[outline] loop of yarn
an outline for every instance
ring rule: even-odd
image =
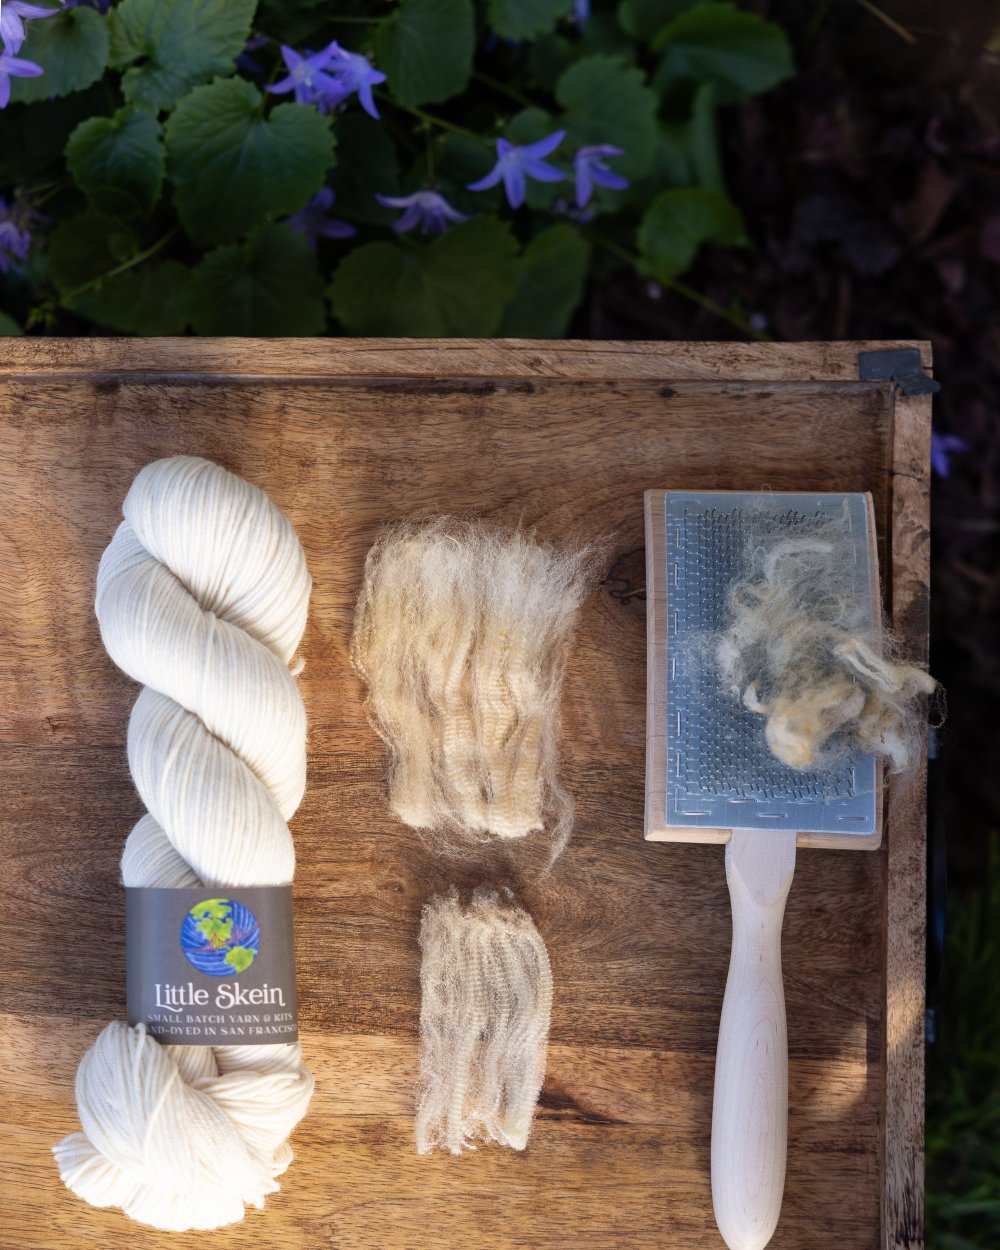
[[[202,458],[176,457],[149,464],[136,476],[123,505],[124,518],[99,564],[96,605],[102,640],[114,662],[144,687],[131,711],[127,757],[136,786],[148,810],[127,838],[121,862],[123,885],[155,887],[278,885],[291,883],[295,854],[286,822],[301,802],[305,781],[305,712],[290,667],[304,631],[311,583],[301,546],[290,522],[257,487]],[[134,1219],[165,1230],[209,1229],[240,1221],[246,1205],[261,1207],[292,1158],[287,1138],[307,1109],[314,1084],[296,1044],[209,1048],[160,1046],[140,1025],[108,1024],[80,1063],[75,1090],[82,1129],[53,1148],[64,1184],[93,1206],[117,1206]]]

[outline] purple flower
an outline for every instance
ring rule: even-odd
[[[594,185],[618,190],[627,188],[630,184],[627,179],[609,169],[604,158],[624,155],[624,149],[608,144],[581,147],[575,154],[574,163],[576,186],[576,200],[578,208],[584,208],[592,197]]]
[[[285,78],[267,87],[267,91],[278,94],[294,91],[296,102],[304,105],[315,104],[320,112],[329,113],[356,91],[365,111],[375,119],[380,119],[372,93],[372,87],[386,80],[386,75],[374,68],[365,56],[344,51],[335,40],[326,47],[317,53],[306,51],[304,55],[285,45],[281,47],[282,56],[290,72]]]
[[[90,7],[96,9],[100,14],[106,14],[111,4],[111,0],[63,0],[64,8],[69,9],[77,7]]]
[[[493,169],[483,178],[467,185],[469,190],[478,191],[489,189],[503,182],[509,205],[516,209],[524,203],[527,176],[542,182],[555,182],[564,179],[564,173],[543,159],[558,147],[566,133],[560,130],[532,144],[517,146],[500,137],[496,141],[497,161]]]
[[[583,27],[591,15],[591,0],[574,0],[573,9],[574,15],[574,19],[578,27]]]
[[[969,450],[969,444],[963,439],[957,436],[948,434],[942,434],[932,431],[930,452],[932,468],[937,475],[943,478],[947,477],[950,472],[949,457],[951,453]]]
[[[5,108],[9,102],[11,90],[10,79],[14,77],[40,77],[44,71],[42,67],[36,63],[9,55],[6,49],[0,56],[0,109]]]
[[[0,0],[0,36],[6,53],[13,55],[19,51],[25,40],[24,20],[49,17],[60,10],[29,3],[24,0]]]
[[[286,77],[266,87],[267,92],[283,94],[293,90],[296,103],[306,105],[317,103],[331,95],[338,95],[338,101],[343,98],[337,80],[325,72],[334,56],[333,45],[316,53],[300,54],[287,45],[281,45],[281,53],[289,72]]]
[[[380,118],[373,98],[372,87],[386,81],[386,74],[374,68],[366,56],[346,51],[335,40],[328,46],[336,59],[330,68],[340,84],[341,100],[356,92],[364,111],[376,120]]]
[[[0,196],[0,273],[6,274],[12,270],[20,268],[22,263],[26,261],[31,241],[31,233],[23,223],[24,215],[8,205],[7,200]]]
[[[376,193],[375,197],[382,206],[405,210],[402,217],[393,223],[393,230],[402,233],[419,226],[422,233],[440,234],[446,230],[449,223],[461,223],[469,220],[468,216],[457,211],[439,194],[433,190],[425,189],[404,197],[391,197]]]
[[[287,219],[287,224],[294,230],[304,235],[311,249],[315,251],[319,239],[324,238],[340,240],[352,237],[356,234],[356,228],[344,221],[328,216],[329,211],[335,201],[335,193],[332,188],[324,187],[313,196],[306,207]]]

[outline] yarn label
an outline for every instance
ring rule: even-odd
[[[152,1036],[169,1045],[246,1045],[296,1042],[297,1024],[291,886],[272,886],[231,889],[126,887],[127,1012],[129,1025],[144,1023]]]

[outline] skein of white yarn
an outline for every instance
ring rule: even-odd
[[[205,459],[176,456],[147,465],[134,480],[123,505],[124,519],[99,563],[96,609],[103,641],[115,664],[144,686],[131,712],[127,754],[134,782],[148,810],[130,834],[122,858],[123,885],[155,887],[282,885],[292,881],[295,854],[286,822],[300,804],[305,784],[305,712],[290,667],[304,630],[311,583],[295,528],[260,489]],[[134,1219],[164,1230],[209,1229],[240,1221],[247,1203],[260,1208],[293,1157],[287,1139],[307,1109],[313,1086],[297,1044],[215,1047],[163,1047],[140,1026],[109,1023],[81,1061],[75,1085],[81,1128],[54,1148],[63,1182],[94,1206],[117,1206]]]

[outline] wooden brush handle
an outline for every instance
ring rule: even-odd
[[[733,941],[718,1042],[713,1113],[711,1162],[713,1205],[718,1226],[730,1250],[761,1250],[770,1240],[780,1212],[785,1176],[787,1141],[787,1033],[781,966],[781,927],[785,904],[795,866],[795,832],[736,829],[726,847],[726,866],[733,916]]]

